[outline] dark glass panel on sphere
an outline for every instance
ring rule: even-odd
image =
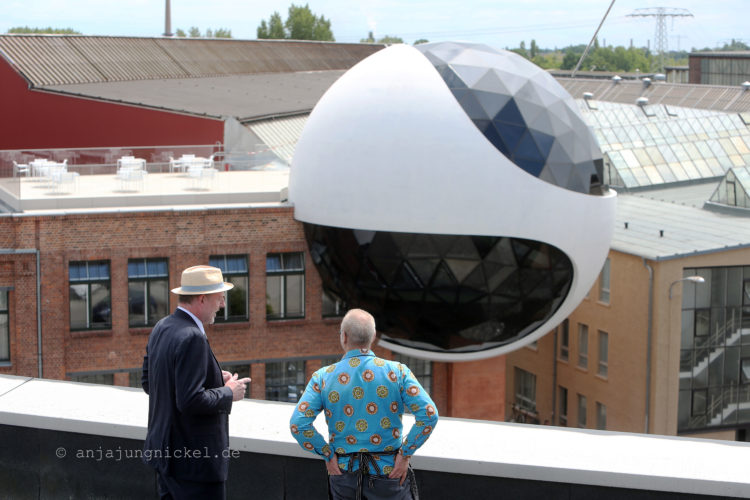
[[[493,348],[519,340],[533,331],[553,314],[567,296],[573,277],[572,263],[560,250],[546,243],[514,238],[464,235],[440,235],[353,230],[305,223],[305,231],[312,258],[318,268],[325,290],[345,301],[348,307],[362,307],[375,316],[379,329],[390,342],[424,350],[466,352]]]

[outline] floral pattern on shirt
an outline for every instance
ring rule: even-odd
[[[332,447],[313,427],[314,418],[325,409],[331,444],[337,435],[335,452],[341,454],[363,451],[373,452],[394,450],[401,447],[403,455],[410,456],[430,437],[439,417],[434,403],[409,369],[403,364],[378,358],[372,351],[358,349],[346,352],[341,362],[322,368],[314,373],[290,420],[292,434],[302,447],[325,458],[330,460]],[[411,428],[402,443],[402,418],[405,408],[410,408],[418,423]],[[387,474],[393,467],[395,458],[391,455],[383,455],[378,462],[383,474]],[[346,471],[348,465],[348,457],[339,458],[339,466]],[[354,462],[352,470],[357,470],[358,464]]]

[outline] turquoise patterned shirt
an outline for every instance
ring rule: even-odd
[[[291,433],[302,447],[329,460],[333,449],[339,455],[361,451],[373,452],[397,450],[400,446],[404,455],[411,456],[430,436],[438,420],[438,414],[434,403],[406,365],[397,362],[380,359],[369,349],[356,349],[346,353],[340,362],[315,371],[290,420]],[[314,419],[324,410],[329,433],[328,443],[313,427]],[[402,416],[407,407],[415,417],[415,423],[402,443]],[[381,455],[378,462],[382,474],[387,475],[393,469],[394,455]],[[339,468],[346,470],[348,466],[348,457],[339,458]],[[351,470],[357,470],[359,465],[355,462]]]

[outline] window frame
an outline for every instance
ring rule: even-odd
[[[598,354],[597,375],[603,378],[608,378],[608,355],[609,333],[604,331],[600,330],[598,332]]]
[[[273,401],[290,402],[296,403],[299,399],[304,391],[306,386],[306,375],[305,377],[306,364],[305,360],[291,359],[283,359],[265,363],[265,389],[264,387],[265,400]],[[301,364],[301,369],[296,369],[295,372],[297,380],[290,383],[290,380],[282,378],[283,382],[269,385],[269,380],[273,380],[274,377],[269,376],[269,366],[280,365],[282,374],[289,372],[289,364],[297,364]],[[268,398],[272,388],[287,388],[287,399],[282,399]],[[296,398],[293,402],[289,397],[289,393],[288,389],[294,385],[296,388]],[[302,373],[301,381],[298,373]]]
[[[588,370],[588,325],[579,322],[578,335],[578,359],[577,366],[584,370]]]
[[[110,260],[91,260],[89,261],[68,261],[68,280],[69,288],[68,292],[69,314],[69,325],[70,331],[112,330],[112,307],[111,266]],[[106,284],[106,289],[108,293],[109,316],[108,321],[103,324],[94,324],[93,320],[94,312],[94,305],[91,304],[92,298],[92,284]],[[86,318],[86,326],[82,327],[74,327],[72,323],[73,318],[71,296],[71,290],[74,285],[86,285],[86,295],[85,300],[87,317]],[[107,278],[91,278],[89,270],[91,266],[106,264],[107,274]],[[72,279],[71,276],[72,266],[81,264],[85,264],[87,279],[80,278]]]
[[[0,350],[0,364],[6,365],[11,363],[10,329],[10,295],[9,290],[0,288],[0,296],[5,298],[0,300],[0,318],[4,318],[6,320],[0,322],[0,338],[4,344],[4,350],[7,350],[7,356]]]
[[[245,254],[217,254],[209,256],[209,264],[220,269],[225,281],[230,282],[236,286],[226,292],[225,302],[226,306],[220,309],[217,313],[215,323],[232,323],[245,322],[249,321],[250,301],[250,281],[248,256]],[[244,278],[245,284],[244,315],[240,314],[233,315],[230,307],[228,307],[232,302],[234,296],[242,289],[233,279],[241,279]],[[230,259],[236,259],[244,263],[244,270],[236,271],[229,271],[230,266],[229,263]]]
[[[537,413],[536,396],[536,386],[537,378],[535,374],[518,367],[514,367],[514,401],[518,408],[534,413]]]
[[[569,335],[569,320],[567,317],[560,325],[561,330],[560,339],[560,346],[558,356],[559,359],[566,362],[570,362],[569,361],[570,340]]]
[[[607,257],[600,273],[599,278],[599,285],[598,302],[605,304],[610,304],[611,296],[611,261],[609,257]]]
[[[169,313],[169,265],[167,257],[161,257],[157,258],[146,258],[128,259],[128,323],[129,327],[134,328],[152,326],[156,324],[161,318]],[[166,309],[163,315],[158,313],[154,315],[149,319],[150,306],[152,293],[152,284],[155,282],[163,282],[165,285],[165,297],[162,297],[166,305]],[[130,311],[133,304],[131,297],[131,283],[142,283],[144,287],[143,294],[143,322],[134,321]],[[143,262],[146,274],[142,276],[131,276],[131,265],[141,261]],[[163,263],[164,264],[165,274],[156,274],[152,276],[149,273],[149,263]]]
[[[566,427],[568,426],[568,389],[563,386],[558,386],[558,394],[559,398],[558,407],[558,425]]]
[[[306,295],[305,284],[305,252],[270,252],[266,254],[266,319],[270,321],[275,321],[291,319],[304,319],[306,311],[305,302]],[[287,279],[293,276],[301,276],[300,290],[301,296],[301,313],[291,314],[287,312],[287,291],[288,293]],[[272,313],[271,298],[269,294],[269,279],[280,277],[280,284],[279,288],[280,298],[280,312],[277,314]],[[286,256],[298,255],[300,258],[301,267],[297,268],[285,268]],[[274,256],[279,256],[280,269],[269,269],[269,259]]]
[[[578,404],[577,427],[581,428],[587,428],[587,400],[586,396],[579,393],[577,402]]]
[[[607,426],[607,410],[606,405],[598,401],[596,403],[596,430],[606,430]]]
[[[415,358],[393,352],[393,360],[406,365],[428,394],[431,394],[433,371],[432,361]]]

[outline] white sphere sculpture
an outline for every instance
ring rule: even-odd
[[[516,54],[475,44],[434,43],[416,46],[395,45],[375,53],[350,69],[326,92],[312,112],[297,146],[290,173],[289,200],[294,204],[295,218],[305,223],[306,236],[325,288],[351,306],[364,307],[375,315],[382,333],[381,345],[406,355],[446,361],[479,359],[498,355],[530,343],[547,333],[572,312],[586,294],[599,273],[608,252],[614,224],[616,194],[600,185],[602,161],[597,143],[569,94],[547,73]]]

